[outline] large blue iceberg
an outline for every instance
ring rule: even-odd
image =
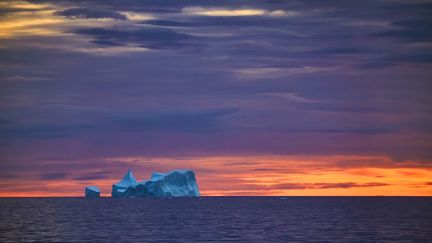
[[[137,182],[130,169],[123,178],[112,186],[112,197],[129,198],[152,197],[199,197],[200,195],[194,172],[190,170],[176,170],[166,173],[160,173],[154,172],[149,180],[140,182]]]

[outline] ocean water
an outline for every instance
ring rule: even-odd
[[[0,242],[22,242],[28,241],[51,242],[206,242],[236,241],[241,242],[414,242],[432,242],[432,197],[426,197],[242,197],[205,197],[201,198],[129,199],[102,198],[98,199],[74,198],[0,198]]]

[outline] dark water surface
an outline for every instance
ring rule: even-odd
[[[95,241],[102,242],[126,242],[130,241],[147,242],[162,241],[195,242],[212,241],[265,242],[374,242],[378,241],[389,242],[432,242],[432,197],[288,197],[284,200],[279,197],[205,197],[203,198],[147,199],[120,199],[106,198],[96,199],[74,198],[0,198],[0,242],[32,241],[57,242]]]

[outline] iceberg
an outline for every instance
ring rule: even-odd
[[[112,197],[132,198],[151,197],[199,197],[200,195],[194,172],[191,170],[176,170],[166,173],[162,173],[154,172],[149,180],[140,182],[137,182],[130,169],[123,178],[123,179],[112,185]]]
[[[98,187],[94,186],[88,186],[86,187],[85,188],[85,197],[88,198],[99,198],[100,196],[100,191]]]

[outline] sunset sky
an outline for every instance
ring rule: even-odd
[[[301,1],[149,0],[17,1],[1,0],[0,5],[0,196],[83,196],[85,185],[99,186],[106,197],[110,194],[112,185],[131,167],[138,180],[148,179],[152,172],[187,168],[195,171],[201,193],[206,196],[229,195],[432,195],[432,1],[368,0],[361,1],[321,0]]]

